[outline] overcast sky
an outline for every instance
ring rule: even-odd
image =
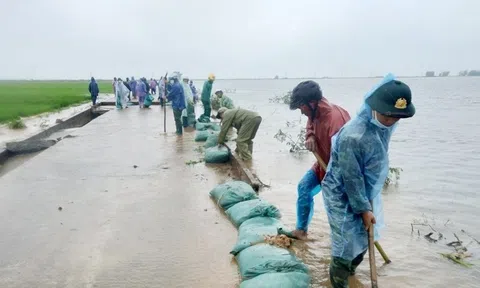
[[[154,0],[0,0],[0,78],[77,79],[93,76],[100,78],[135,76],[158,77],[168,71],[179,70],[193,78],[204,78],[212,71],[218,78],[286,76],[290,77],[313,76],[376,76],[392,72],[398,75],[421,75],[427,70],[450,70],[454,74],[463,69],[480,69],[480,0],[339,0],[335,1],[311,0],[178,0],[174,1]]]

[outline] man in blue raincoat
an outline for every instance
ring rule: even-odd
[[[367,231],[371,225],[375,224],[375,239],[379,238],[376,230],[382,227],[383,212],[381,197],[382,188],[388,173],[388,149],[390,138],[400,119],[412,117],[415,113],[410,87],[389,74],[379,85],[366,95],[365,101],[358,115],[344,126],[332,140],[332,152],[326,175],[322,183],[323,198],[331,230],[332,260],[330,266],[330,280],[334,288],[348,288],[348,276],[354,273],[356,268],[362,261],[368,247],[368,235]]]
[[[94,78],[95,77],[91,77],[91,81],[89,84],[89,88],[88,88],[91,95],[92,105],[94,106],[96,103],[97,98],[99,93],[99,88],[97,83]]]
[[[186,109],[185,101],[185,97],[182,85],[179,83],[179,79],[176,77],[172,77],[173,82],[167,96],[168,100],[171,101],[173,110],[175,123],[176,127],[176,135],[182,135],[183,133],[182,118],[181,120],[182,114],[182,110]]]

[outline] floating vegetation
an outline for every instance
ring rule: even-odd
[[[461,230],[466,236],[472,239],[466,246],[456,233],[451,231],[449,224],[450,220],[447,220],[442,227],[435,227],[435,220],[434,218],[431,225],[425,215],[423,220],[419,220],[415,219],[411,224],[411,230],[412,236],[416,234],[420,237],[426,231],[423,229],[427,229],[428,233],[423,236],[427,241],[433,244],[443,244],[455,251],[448,253],[439,253],[439,254],[455,263],[468,268],[472,267],[474,265],[464,259],[472,256],[468,251],[467,247],[475,242],[480,245],[479,241],[463,230]],[[452,235],[455,239],[454,241],[451,237],[449,241],[445,235]]]
[[[385,181],[385,185],[387,186],[393,184],[397,184],[398,180],[400,179],[400,175],[403,170],[402,168],[396,167],[390,167],[389,170],[388,175]]]
[[[290,100],[292,93],[292,91],[290,91],[283,95],[275,95],[273,98],[269,98],[269,102],[272,103],[290,104]]]
[[[203,154],[205,150],[203,146],[199,146],[193,150],[198,153],[202,153]]]
[[[193,165],[198,164],[204,162],[204,160],[202,159],[198,159],[200,160],[190,160],[185,162],[186,165]]]
[[[274,138],[280,142],[285,144],[290,147],[289,151],[293,153],[298,152],[305,151],[307,150],[305,146],[306,129],[302,128],[296,136],[297,137],[294,137],[288,133],[283,132],[281,129],[274,135]]]

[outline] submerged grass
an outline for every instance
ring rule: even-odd
[[[14,130],[26,128],[26,126],[23,121],[19,118],[13,120],[8,123],[8,127],[11,129],[16,129]]]
[[[64,108],[74,104],[89,101],[90,97],[88,90],[89,81],[0,81],[0,123],[4,123],[18,119],[21,117],[27,117]],[[111,81],[98,81],[100,93],[112,93]]]

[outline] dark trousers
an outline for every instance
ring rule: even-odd
[[[96,104],[97,96],[98,95],[91,95],[92,104],[95,105]]]
[[[174,118],[175,122],[176,130],[177,135],[181,135],[183,134],[182,119],[182,110],[174,109],[173,110]]]
[[[350,261],[342,258],[336,257],[332,257],[332,260],[330,264],[330,270],[329,272],[330,276],[330,280],[333,288],[348,288],[348,277],[354,274],[356,269],[360,264],[363,260],[365,253],[366,255],[367,249],[365,251],[357,256],[357,257]]]

